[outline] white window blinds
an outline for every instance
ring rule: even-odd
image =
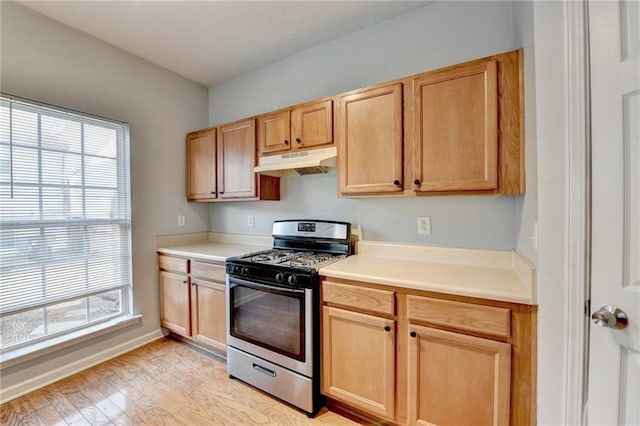
[[[15,347],[80,329],[128,313],[128,301],[131,285],[129,159],[128,125],[2,96],[0,100],[0,311],[0,348]]]

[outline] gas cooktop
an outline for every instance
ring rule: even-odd
[[[345,257],[347,255],[341,254],[336,254],[323,252],[305,251],[290,250],[284,249],[272,249],[253,253],[240,257],[239,259],[253,263],[259,264],[276,265],[293,268],[307,268],[312,267],[316,268],[326,264]]]

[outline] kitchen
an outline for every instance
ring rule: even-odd
[[[556,76],[563,74],[562,48],[556,44],[564,35],[563,4],[483,3],[436,3],[306,51],[209,88],[190,82],[13,3],[3,3],[2,91],[128,122],[132,129],[132,224],[134,291],[134,311],[145,316],[140,324],[17,367],[2,369],[3,388],[26,389],[39,381],[53,380],[52,371],[64,375],[156,338],[160,327],[155,252],[157,235],[208,231],[268,235],[274,219],[320,217],[347,221],[361,226],[366,239],[446,246],[509,250],[515,249],[538,267],[538,422],[542,424],[560,423],[565,409],[563,396],[566,349],[557,347],[564,339],[565,292],[570,290],[564,271],[565,248],[557,242],[558,235],[564,235],[567,225],[557,217],[563,214],[565,157],[561,143],[566,123],[557,121],[563,110],[556,97],[568,90]],[[517,48],[525,47],[525,86],[526,194],[518,197],[454,197],[352,200],[336,198],[336,174],[282,178],[280,202],[198,204],[185,202],[185,153],[183,141],[186,132],[368,85]],[[427,240],[416,233],[416,216],[431,216],[434,231]],[[178,229],[176,219],[180,214],[186,217],[186,226]],[[254,214],[255,227],[247,227],[247,216]],[[540,223],[536,241],[534,222]],[[309,74],[323,77],[308,79]]]

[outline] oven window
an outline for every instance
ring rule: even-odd
[[[304,304],[304,292],[288,292],[284,289],[280,291],[269,288],[262,288],[258,285],[249,287],[239,284],[231,286],[230,301],[231,305],[230,332],[233,336],[303,362],[305,358],[304,347],[304,323],[305,319]]]

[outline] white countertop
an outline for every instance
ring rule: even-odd
[[[532,305],[536,305],[535,270],[524,259],[514,252],[507,251],[456,249],[369,242],[363,241],[358,244],[358,254],[351,256],[322,268],[319,273],[324,276],[374,283],[405,288]]]
[[[270,248],[262,246],[255,246],[240,244],[213,242],[204,242],[204,243],[163,247],[157,249],[159,253],[181,256],[198,259],[224,262],[229,257],[239,256],[253,252],[264,250]]]
[[[162,236],[157,237],[157,252],[165,254],[188,257],[198,259],[224,262],[227,258],[272,248],[272,241],[271,237],[241,235],[227,234],[204,233],[193,234]]]
[[[405,288],[532,305],[537,305],[535,269],[523,258],[513,251],[461,249],[364,241],[358,241],[356,254],[319,269],[320,274],[329,277],[360,281]],[[205,233],[157,236],[157,249],[159,253],[223,262],[228,258],[271,248],[273,243],[271,237],[230,234]]]

